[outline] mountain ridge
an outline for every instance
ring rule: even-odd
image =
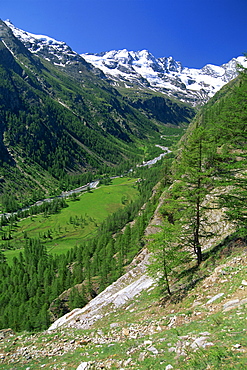
[[[163,97],[146,96],[134,102],[128,97],[124,96],[107,82],[102,72],[87,62],[63,43],[59,43],[62,49],[57,51],[57,43],[49,38],[41,37],[44,48],[38,47],[39,52],[33,52],[16,36],[6,23],[0,20],[0,100],[1,108],[0,145],[2,149],[0,153],[0,162],[8,167],[1,166],[0,173],[3,177],[0,186],[1,193],[8,193],[9,179],[13,177],[12,172],[15,168],[17,179],[11,181],[10,189],[17,195],[16,183],[20,183],[24,191],[32,192],[31,188],[42,189],[42,198],[47,196],[50,188],[59,193],[64,189],[64,177],[67,184],[73,182],[73,178],[80,176],[82,182],[71,185],[70,189],[89,182],[88,174],[115,173],[115,169],[125,170],[131,168],[133,162],[145,160],[146,146],[151,152],[156,144],[163,144],[161,136],[168,125],[187,125],[195,113],[193,109],[180,102]],[[28,173],[35,174],[33,180]],[[44,187],[48,192],[43,195]],[[59,60],[65,63],[63,68]],[[63,46],[68,51],[63,53]],[[39,177],[40,187],[37,182]]]
[[[201,105],[208,101],[221,87],[237,76],[237,65],[247,66],[247,63],[244,56],[235,57],[220,66],[211,64],[207,64],[200,69],[184,67],[181,62],[175,60],[172,56],[155,58],[147,49],[136,51],[129,51],[126,49],[109,51],[97,53],[85,53],[79,54],[72,50],[65,42],[56,40],[50,37],[42,35],[36,35],[16,28],[9,20],[5,22],[15,35],[33,54],[37,54],[59,66],[65,69],[69,64],[79,62],[103,79],[107,79],[115,88],[123,86],[127,88],[136,87],[161,93],[188,103],[193,106]]]
[[[171,163],[166,163],[162,169],[157,168],[157,174],[162,177],[159,188],[153,190],[154,199],[144,188],[147,184],[157,183],[158,179],[150,168],[139,183],[148,202],[141,209],[145,215],[138,213],[138,220],[127,218],[129,222],[119,226],[118,236],[109,221],[108,229],[103,223],[102,232],[89,247],[89,241],[72,249],[67,255],[56,257],[57,267],[44,273],[46,265],[52,261],[42,244],[23,235],[26,252],[14,260],[12,268],[5,263],[3,251],[0,255],[3,280],[0,285],[6,294],[1,294],[3,327],[13,320],[11,325],[31,331],[39,326],[46,329],[49,320],[46,293],[56,298],[60,289],[71,287],[71,300],[77,307],[84,304],[75,293],[79,285],[87,284],[91,290],[101,279],[100,289],[109,283],[108,278],[118,262],[120,272],[129,271],[129,252],[143,249],[146,244],[145,224],[149,224],[151,230],[158,231],[159,227],[180,224],[184,227],[178,238],[167,239],[169,232],[162,233],[155,250],[149,243],[150,252],[163,255],[154,272],[156,280],[160,278],[160,289],[150,287],[133,301],[128,301],[118,310],[116,306],[105,310],[104,314],[89,331],[60,329],[39,334],[14,334],[7,329],[0,333],[1,337],[10,334],[1,344],[0,361],[6,370],[13,366],[36,368],[46,367],[80,369],[114,368],[151,369],[207,369],[243,368],[247,350],[246,334],[243,324],[246,319],[246,149],[246,70],[241,80],[241,75],[213,97],[213,102],[203,107],[189,127],[189,133],[179,147],[171,169]],[[57,168],[57,179],[65,168],[72,171],[71,159],[82,165],[81,156],[90,153],[80,152],[75,142],[84,144],[91,148],[114,140],[115,147],[102,155],[102,159],[115,160],[117,143],[123,159],[128,146],[132,145],[133,131],[137,131],[140,145],[157,128],[155,140],[159,138],[159,125],[146,119],[162,101],[150,97],[145,102],[151,108],[148,112],[139,94],[135,94],[131,104],[137,103],[135,111],[126,102],[127,98],[109,86],[93,76],[85,64],[85,75],[81,73],[84,86],[72,83],[82,67],[72,61],[63,67],[31,53],[24,45],[9,34],[0,43],[0,94],[16,97],[15,107],[11,107],[2,99],[3,107],[0,144],[20,161],[27,161],[41,151],[39,159],[44,162],[50,160],[52,174],[56,169],[51,157],[45,157],[46,148],[62,166]],[[166,255],[164,246],[170,250],[177,241],[184,250],[191,249],[191,258],[176,266],[169,264],[173,258]],[[200,246],[204,245],[202,259],[196,264],[196,219],[200,220],[198,231]],[[13,224],[3,226],[2,239],[11,237]],[[219,187],[223,187],[224,193],[220,203],[215,204]],[[233,230],[225,224],[225,216],[235,224]],[[91,146],[89,140],[92,133],[98,134]],[[219,217],[219,210],[224,212],[226,208],[234,210]],[[62,68],[70,68],[67,76],[61,72]],[[65,158],[64,153],[69,152],[75,156]],[[41,237],[45,240],[55,231]],[[159,196],[165,186],[167,193]],[[150,223],[153,214],[156,223]],[[52,279],[55,286],[49,288]],[[93,263],[95,276],[91,273]],[[28,310],[25,304],[29,297]],[[28,108],[29,117],[24,116]],[[140,155],[136,150],[132,156]],[[76,226],[71,218],[69,223]],[[84,275],[86,266],[89,273]],[[171,284],[171,294],[167,290]],[[34,314],[34,306],[39,314]],[[75,318],[76,326],[80,324]],[[101,138],[109,140],[101,142]]]
[[[247,66],[245,58],[241,56],[232,59],[228,62],[220,66],[209,64],[200,69],[183,67],[181,62],[176,61],[173,57],[169,57],[155,58],[148,50],[136,51],[138,52],[123,50],[116,50],[94,54],[89,53],[81,54],[87,61],[103,71],[106,76],[116,85],[119,82],[124,82],[127,88],[130,84],[137,85],[155,90],[176,98],[184,102],[187,102],[195,106],[203,104],[218,91],[224,85],[237,76],[237,68],[238,64]]]

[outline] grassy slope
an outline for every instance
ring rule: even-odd
[[[0,351],[2,355],[2,368],[35,369],[43,368],[60,369],[66,368],[76,369],[82,361],[93,363],[90,369],[107,368],[115,369],[119,368],[130,369],[165,369],[168,364],[172,365],[174,369],[186,370],[199,369],[245,369],[247,352],[246,326],[247,312],[245,305],[224,310],[224,304],[230,301],[245,298],[247,287],[242,283],[246,276],[246,266],[247,260],[246,245],[238,240],[213,249],[205,255],[205,260],[198,270],[185,265],[186,269],[178,281],[174,282],[173,289],[174,293],[172,297],[163,302],[159,301],[156,288],[143,293],[132,302],[127,302],[125,306],[111,312],[95,324],[91,330],[61,329],[51,333],[14,335],[1,342]],[[212,343],[205,348],[200,348],[195,345],[195,339],[206,336],[206,343]],[[209,304],[207,300],[219,293],[225,293],[222,297]],[[195,348],[190,347],[193,342]]]
[[[50,230],[52,239],[48,238],[42,239],[48,249],[51,253],[58,254],[66,252],[72,247],[79,244],[81,240],[92,234],[100,223],[107,218],[108,215],[113,213],[120,208],[124,206],[122,202],[123,196],[129,202],[136,199],[138,192],[135,185],[137,179],[127,178],[118,178],[113,180],[111,185],[103,186],[89,192],[82,193],[76,201],[68,200],[69,207],[63,209],[57,214],[47,216],[39,215],[29,217],[17,223],[12,234],[13,239],[10,241],[10,245],[14,245],[19,249],[6,251],[5,254],[10,263],[13,257],[18,255],[25,241],[24,236],[24,231],[31,238],[42,236]],[[8,229],[8,226],[2,229]],[[2,241],[3,245],[7,243]]]

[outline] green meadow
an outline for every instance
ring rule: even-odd
[[[28,217],[12,225],[11,232],[11,240],[1,240],[1,246],[5,253],[8,262],[11,263],[13,257],[18,256],[20,252],[29,238],[40,238],[46,246],[48,251],[53,254],[59,254],[67,252],[70,248],[80,244],[83,239],[93,236],[98,226],[111,214],[137,198],[139,194],[136,184],[136,179],[126,177],[113,179],[110,185],[102,185],[98,188],[80,194],[76,200],[68,199],[66,201],[68,207],[62,209],[59,213],[48,215],[41,214]],[[9,230],[10,225],[3,227],[2,233]]]

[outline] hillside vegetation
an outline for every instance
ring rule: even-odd
[[[110,311],[102,318],[94,323],[90,329],[81,329],[61,327],[54,331],[38,333],[28,333],[16,334],[12,331],[1,332],[2,338],[0,346],[1,360],[1,368],[8,370],[15,368],[22,369],[29,367],[33,370],[44,368],[61,369],[66,368],[77,369],[81,363],[86,370],[99,369],[160,369],[203,370],[208,368],[216,370],[230,368],[241,370],[245,369],[247,348],[246,333],[246,291],[247,287],[246,276],[246,244],[236,240],[228,241],[205,254],[205,261],[196,269],[191,269],[189,265],[182,267],[180,277],[173,281],[172,288],[176,292],[171,299],[160,300],[159,290],[154,288],[140,294],[133,300],[128,301],[123,305]]]
[[[40,199],[46,195],[53,195],[80,185],[86,184],[94,176],[120,174],[146,159],[146,155],[155,154],[155,144],[164,144],[160,136],[168,133],[171,126],[186,126],[194,115],[194,109],[175,100],[163,99],[163,105],[157,110],[156,115],[148,107],[141,109],[132,105],[130,100],[110,86],[108,82],[98,76],[98,72],[82,58],[78,55],[71,60],[65,68],[59,67],[58,63],[49,62],[45,56],[39,57],[33,54],[14,36],[9,28],[0,20],[2,36],[0,43],[0,106],[1,110],[0,141],[0,193],[11,194],[23,205]],[[157,116],[159,110],[163,111],[162,118]]]
[[[152,168],[138,168],[133,176],[140,175],[137,182],[135,177],[127,179],[121,178],[115,179],[112,184],[103,186],[89,193],[85,193],[66,204],[64,200],[60,203],[52,202],[39,210],[31,207],[27,216],[26,211],[18,213],[7,219],[2,216],[1,221],[2,250],[0,252],[0,272],[2,277],[0,285],[0,328],[10,327],[17,331],[28,330],[36,331],[46,329],[52,321],[77,306],[83,306],[97,294],[123,274],[125,267],[142,247],[142,239],[145,228],[156,207],[160,191],[151,192],[153,188],[162,177],[162,163],[158,163]],[[66,297],[59,297],[67,289]]]
[[[98,189],[66,201],[57,199],[48,206],[36,207],[1,218],[0,285],[0,332],[2,338],[0,359],[3,369],[76,368],[81,364],[81,369],[119,368],[146,369],[245,369],[247,345],[244,324],[246,318],[246,228],[247,168],[246,164],[247,144],[247,72],[242,70],[238,78],[225,87],[200,110],[172,153],[151,167],[135,167],[143,158],[149,159],[156,151],[154,144],[175,143],[179,138],[183,128],[165,126],[152,107],[160,103],[159,97],[148,101],[142,97],[127,104],[125,97],[97,78],[88,65],[83,64],[84,76],[79,84],[72,69],[64,75],[59,68],[32,55],[7,29],[5,39],[0,41],[1,79],[1,169],[2,209],[14,211],[19,205],[43,196],[47,190],[54,195],[74,185],[86,184],[97,174],[104,184]],[[140,253],[147,249],[150,255],[148,272],[155,284],[131,301],[127,295],[126,303],[119,308],[113,306],[94,320],[89,329],[85,329],[80,319],[70,330],[63,325],[54,331],[46,331],[52,322],[76,308],[85,306],[96,298],[127,272],[129,277],[135,279],[132,267],[140,262]],[[117,178],[111,183],[110,176],[119,172],[122,176],[128,170],[128,178]],[[7,253],[13,253],[12,264],[6,261]],[[18,189],[17,196],[10,191]]]
[[[18,257],[20,251],[23,252],[23,247],[29,239],[39,238],[46,247],[48,251],[54,254],[66,253],[73,246],[78,245],[89,236],[91,237],[101,223],[109,216],[130,203],[135,202],[139,194],[137,187],[137,179],[131,178],[120,178],[112,180],[109,185],[102,185],[97,189],[84,192],[76,196],[72,196],[67,199],[62,201],[58,199],[48,204],[44,204],[44,211],[41,213],[42,206],[34,206],[28,211],[23,212],[26,217],[22,219],[19,217],[11,222],[2,225],[2,229],[0,233],[2,241],[1,248],[6,251],[4,253],[10,264],[14,256]]]
[[[25,346],[18,344],[19,339],[9,331],[9,342],[4,341],[2,347],[4,368],[9,369],[17,360],[20,367],[29,366],[34,369],[40,366],[62,368],[68,365],[76,369],[80,364],[85,369],[111,368],[158,369],[162,366],[167,369],[222,369],[228,367],[241,370],[245,367],[247,346],[244,324],[246,317],[246,205],[245,201],[246,177],[246,124],[244,119],[246,112],[246,76],[244,72],[225,94],[221,92],[213,105],[208,104],[196,118],[182,142],[171,171],[166,178],[166,184],[159,207],[156,232],[148,237],[148,246],[157,260],[151,263],[152,275],[156,271],[156,286],[141,294],[118,309],[106,313],[87,330],[82,328],[79,319],[75,329],[62,326],[53,332],[31,335],[24,334],[20,337]],[[135,247],[136,241],[126,236],[140,229],[140,224],[136,223],[131,228],[130,224],[122,233],[121,253],[128,253],[129,246]],[[217,223],[224,224],[230,224],[227,238],[218,232]],[[21,359],[19,353],[24,354],[24,359]],[[156,209],[157,202],[152,202]],[[18,349],[14,350],[14,342]],[[47,350],[43,350],[44,342]],[[72,296],[77,294],[74,289]]]

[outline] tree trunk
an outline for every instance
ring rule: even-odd
[[[199,236],[200,224],[200,200],[199,196],[198,196],[196,204],[196,219],[194,235],[194,249],[197,256],[197,262],[199,266],[202,261],[202,252],[200,244]],[[200,184],[201,183],[197,184],[200,185]]]
[[[164,275],[166,283],[167,289],[168,294],[171,295],[171,292],[169,283],[167,270],[166,261],[165,257],[164,256],[163,263],[163,267]],[[163,251],[164,253],[164,248]]]

